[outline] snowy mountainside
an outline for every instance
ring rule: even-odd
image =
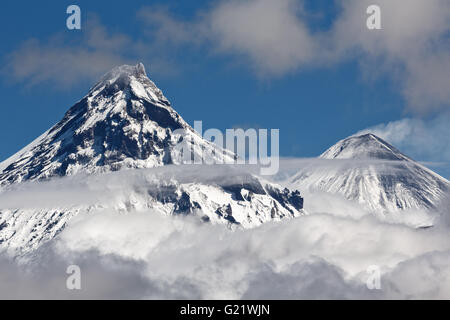
[[[44,179],[56,176],[66,176],[82,172],[93,173],[115,171],[128,168],[150,168],[163,165],[184,163],[183,159],[174,146],[184,139],[195,142],[193,153],[214,156],[216,151],[224,153],[224,157],[233,160],[233,154],[219,149],[213,144],[203,139],[186,123],[172,107],[161,91],[147,76],[143,64],[135,66],[121,66],[115,68],[104,76],[89,92],[86,96],[74,105],[56,125],[18,153],[0,165],[0,186],[24,181]],[[202,148],[209,151],[202,153]]]
[[[339,194],[350,200],[363,204],[368,210],[386,213],[409,209],[431,209],[436,207],[444,196],[448,194],[450,187],[449,181],[422,165],[403,154],[399,150],[380,138],[372,134],[367,134],[358,136],[352,136],[338,142],[323,153],[316,162],[304,167],[288,180],[288,186],[305,190],[318,190],[334,194]]]
[[[204,139],[191,128],[172,107],[161,91],[147,76],[143,65],[123,66],[115,68],[104,76],[89,92],[86,96],[69,109],[62,120],[19,152],[0,164],[0,248],[16,254],[21,254],[37,248],[61,233],[74,216],[92,211],[107,210],[128,213],[147,210],[169,215],[197,214],[201,220],[236,227],[251,228],[266,222],[304,215],[303,200],[298,191],[291,191],[246,172],[235,172],[225,166],[184,165],[185,159],[177,147],[182,142],[190,143],[195,155],[232,162],[236,156]],[[57,184],[70,179],[87,179],[102,196],[91,201],[86,200],[91,196],[79,188],[72,189],[63,183],[60,188],[67,193],[59,197],[59,187],[45,191],[48,185]],[[50,200],[41,205],[37,195],[48,196]],[[60,203],[60,198],[78,198],[76,202]],[[117,177],[121,178],[113,190],[108,187]],[[29,188],[34,185],[34,192],[23,192]],[[185,173],[194,170],[197,174],[189,175]],[[10,200],[22,195],[16,202]]]

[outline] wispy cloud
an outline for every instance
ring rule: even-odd
[[[141,8],[136,17],[143,23],[140,34],[130,35],[109,32],[94,19],[83,29],[84,35],[79,42],[74,43],[60,35],[45,41],[27,40],[7,58],[4,70],[14,80],[30,84],[52,81],[64,86],[94,78],[114,65],[141,60],[152,63],[149,69],[166,75],[176,72],[173,63],[180,58],[176,54],[192,48],[202,60],[209,55],[222,55],[242,67],[249,67],[257,77],[270,78],[279,77],[311,68],[331,66],[349,61],[359,61],[364,77],[377,78],[381,75],[390,77],[403,95],[408,106],[413,112],[424,113],[450,106],[450,85],[447,79],[450,72],[450,43],[449,39],[450,23],[450,2],[443,0],[399,0],[395,1],[381,0],[376,3],[381,7],[382,30],[367,30],[366,25],[366,9],[372,2],[368,0],[351,0],[340,3],[337,15],[328,28],[313,29],[310,22],[317,19],[316,13],[308,11],[303,0],[247,0],[243,1],[223,0],[198,11],[192,18],[176,16],[170,11],[170,7],[153,6]]]
[[[86,18],[86,23],[82,30],[81,35],[71,37],[63,33],[57,33],[46,40],[30,39],[26,40],[15,50],[4,57],[4,65],[1,71],[6,81],[24,84],[28,86],[32,86],[44,83],[49,83],[60,89],[68,88],[73,85],[85,82],[91,83],[99,78],[103,74],[116,66],[124,64],[135,64],[141,60],[148,63],[147,68],[151,73],[164,74],[174,74],[174,68],[167,59],[156,50],[151,43],[146,42],[144,38],[139,39],[126,34],[109,32],[95,15],[91,14]]]
[[[68,87],[83,81],[91,81],[113,67],[128,62],[122,52],[131,45],[130,37],[120,34],[109,34],[94,16],[87,21],[86,32],[77,40],[72,40],[63,34],[58,34],[45,41],[30,39],[22,43],[20,47],[8,55],[2,73],[8,76],[8,80],[33,85],[49,82],[61,87]]]
[[[423,113],[450,105],[450,89],[447,77],[450,68],[449,37],[450,4],[443,0],[422,1],[418,0],[378,1],[382,14],[382,30],[368,30],[366,26],[366,9],[373,2],[366,0],[352,0],[341,3],[339,13],[328,30],[311,30],[310,21],[315,16],[304,8],[304,1],[286,0],[275,1],[261,0],[247,0],[245,1],[222,1],[208,9],[200,12],[191,20],[184,20],[171,15],[169,10],[157,10],[152,7],[142,10],[141,17],[148,23],[149,31],[163,44],[175,46],[193,45],[211,53],[227,55],[244,65],[249,65],[256,75],[266,77],[276,77],[318,66],[328,66],[351,60],[359,61],[365,77],[376,78],[380,75],[387,75],[398,85],[410,108],[416,112]]]

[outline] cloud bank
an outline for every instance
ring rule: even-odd
[[[250,230],[237,229],[232,232],[223,226],[204,223],[196,216],[166,216],[147,208],[125,211],[113,207],[95,208],[81,212],[71,220],[57,238],[14,262],[4,252],[1,257],[0,294],[1,298],[58,298],[77,299],[81,298],[168,299],[300,299],[406,299],[427,298],[442,299],[450,297],[450,239],[448,213],[448,203],[443,203],[440,213],[441,217],[433,228],[421,229],[410,227],[406,217],[395,222],[381,219],[344,200],[318,194],[306,197],[309,215],[276,223],[269,223]],[[7,193],[2,193],[2,201],[10,201],[9,205],[22,202],[24,207],[29,207],[31,199],[42,198],[41,206],[50,206],[51,198],[45,196],[45,191],[60,190],[52,199],[56,205],[73,204],[86,199],[98,199],[102,189],[105,198],[114,196],[121,197],[117,184],[122,183],[125,190],[129,187],[121,174],[90,179],[84,187],[69,179],[61,179],[38,188],[30,185],[17,189],[18,197],[10,200]],[[82,289],[78,291],[66,290],[67,266],[74,264],[81,267]],[[365,284],[368,278],[367,267],[377,264],[382,273],[380,290],[369,290]],[[147,184],[138,171],[135,175],[128,173],[129,179],[135,181],[134,187]],[[187,179],[196,172],[186,174],[186,170],[177,170],[179,174]],[[109,185],[108,192],[104,192],[104,185]],[[161,168],[163,174],[167,173],[168,168]]]
[[[151,212],[132,213],[126,216],[111,212],[81,217],[73,221],[54,244],[35,253],[33,262],[20,267],[6,259],[2,260],[2,297],[51,298],[123,298],[248,299],[373,299],[448,298],[450,293],[450,254],[448,230],[418,230],[399,225],[382,224],[371,216],[359,219],[337,217],[329,214],[316,214],[287,222],[265,225],[257,229],[231,232],[220,226],[201,224],[196,219],[167,217]],[[65,287],[67,265],[76,264],[81,267],[82,287],[81,291],[68,291]],[[366,285],[367,267],[374,264],[380,266],[382,273],[381,290],[369,290]]]

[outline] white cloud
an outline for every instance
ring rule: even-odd
[[[3,297],[34,297],[47,298],[56,296],[70,298],[215,298],[402,298],[448,298],[448,282],[450,241],[447,227],[419,230],[400,225],[385,224],[370,216],[355,218],[316,213],[294,220],[278,223],[271,223],[252,230],[239,230],[232,232],[221,226],[200,223],[195,217],[165,217],[149,210],[125,214],[117,212],[89,212],[73,220],[54,243],[43,247],[33,255],[34,259],[26,265],[32,273],[24,277],[20,267],[8,261],[1,263],[8,266],[3,274],[6,291],[0,290]],[[66,278],[64,271],[67,265],[80,264],[85,285],[82,291],[74,294],[61,288]],[[383,269],[383,290],[372,292],[365,287],[366,267],[375,264]],[[409,283],[418,278],[422,289],[413,290]],[[427,255],[431,258],[424,261],[423,255]],[[272,284],[267,291],[267,282]],[[427,272],[425,279],[422,272]]]
[[[5,257],[1,258],[0,297],[55,298],[188,298],[211,299],[226,298],[285,299],[306,298],[449,298],[450,237],[448,219],[439,220],[435,227],[427,229],[417,229],[410,227],[399,219],[396,224],[380,220],[343,199],[306,194],[309,215],[277,223],[268,223],[255,229],[230,231],[223,226],[203,223],[195,216],[164,216],[152,210],[143,208],[126,213],[111,206],[103,209],[92,206],[88,212],[80,212],[53,241],[46,244],[28,256],[20,258],[20,267]],[[36,198],[42,198],[41,205],[49,207],[52,200],[55,206],[95,201],[103,194],[103,199],[121,197],[120,186],[126,190],[149,186],[140,171],[125,173],[118,173],[96,177],[73,179],[62,179],[47,183],[17,187],[18,196],[10,200],[11,193],[2,193],[2,206],[18,203],[27,208]],[[184,168],[159,168],[155,170],[168,178],[167,174],[178,174],[180,179],[191,179],[201,172],[199,179],[212,178],[218,169],[213,167],[210,171],[200,169],[189,172]],[[82,274],[82,291],[70,292],[65,289],[66,267],[72,264],[80,265]],[[366,288],[367,268],[370,264],[380,266],[382,273],[382,290],[372,291]],[[448,217],[449,204],[443,204],[441,215]],[[421,287],[411,286],[415,280]]]
[[[376,78],[380,75],[386,75],[392,79],[412,111],[423,113],[450,105],[450,88],[447,80],[450,69],[450,43],[448,35],[450,30],[450,2],[443,0],[381,0],[376,3],[381,7],[382,30],[368,30],[366,26],[366,8],[373,2],[368,0],[350,0],[337,4],[340,8],[329,29],[311,30],[311,20],[317,20],[317,13],[306,10],[303,0],[247,0],[243,1],[222,0],[198,12],[190,19],[172,15],[168,7],[154,6],[141,8],[137,15],[144,25],[140,39],[123,34],[110,34],[98,23],[92,23],[84,29],[86,33],[80,43],[70,43],[64,39],[51,38],[47,43],[35,40],[26,41],[8,57],[4,71],[13,79],[33,84],[45,81],[54,81],[63,86],[94,78],[114,65],[141,60],[151,62],[150,70],[163,74],[174,74],[177,68],[173,66],[177,53],[190,47],[195,48],[202,58],[216,53],[228,56],[241,67],[246,65],[259,77],[269,78],[282,76],[309,68],[328,66],[352,60],[360,63],[364,76]]]
[[[139,16],[149,27],[148,32],[157,40],[160,45],[193,45],[200,48],[203,53],[206,46],[209,53],[230,55],[236,57],[240,64],[249,65],[255,73],[261,76],[280,76],[293,71],[312,61],[315,53],[314,42],[312,37],[303,21],[298,17],[304,13],[302,2],[293,0],[281,0],[277,1],[265,0],[258,0],[238,1],[233,0],[229,1],[221,1],[207,10],[199,11],[195,18],[191,20],[184,20],[171,15],[167,8],[155,7],[148,7],[141,10]]]
[[[381,7],[382,30],[368,30],[366,26],[366,8],[374,2],[367,0],[352,0],[339,3],[340,11],[328,30],[312,31],[309,23],[315,14],[304,10],[304,1],[288,0],[273,1],[265,0],[223,1],[200,13],[191,21],[172,17],[169,12],[146,8],[142,14],[151,26],[151,32],[162,43],[173,45],[194,45],[202,48],[201,53],[208,52],[230,55],[242,64],[248,64],[256,75],[266,77],[281,76],[307,68],[337,64],[351,60],[359,61],[364,75],[375,78],[381,75],[388,75],[399,87],[399,91],[405,98],[409,107],[416,112],[423,113],[450,105],[450,88],[447,80],[450,66],[449,41],[448,34],[450,27],[450,5],[448,1],[442,0],[423,1],[419,0],[381,0],[376,3]]]
[[[413,299],[419,296],[429,299],[446,299],[450,294],[450,251],[437,251],[428,253],[407,260],[402,262],[390,272],[385,275],[384,280],[384,285],[386,288],[386,298],[391,299]]]
[[[36,39],[30,39],[23,41],[19,47],[4,57],[4,65],[1,71],[6,81],[24,84],[30,86],[46,83],[53,84],[52,88],[64,89],[86,81],[90,84],[115,66],[126,64],[135,64],[139,61],[147,62],[147,70],[153,74],[164,75],[172,75],[177,72],[173,66],[160,50],[155,50],[152,44],[144,39],[137,39],[126,34],[108,32],[107,28],[93,15],[89,15],[80,35],[69,36],[62,33],[55,34],[45,41]]]
[[[315,49],[312,37],[304,23],[299,17],[303,10],[301,3],[297,1],[289,0],[274,1],[268,0],[259,0],[255,1],[224,1],[211,11],[206,27],[211,30],[210,36],[216,43],[215,51],[243,55],[249,58],[256,72],[265,75],[277,75],[292,71],[305,64],[312,61]]]
[[[6,57],[5,65],[2,70],[3,75],[7,76],[8,81],[22,82],[32,86],[38,84],[51,82],[63,88],[85,81],[91,81],[113,67],[127,62],[123,55],[123,50],[130,47],[131,41],[127,36],[120,34],[108,34],[104,27],[92,16],[88,21],[85,31],[78,42],[71,41],[68,37],[61,34],[56,35],[45,42],[35,39],[26,40],[15,50]]]
[[[424,112],[441,107],[450,105],[450,86],[447,80],[450,66],[450,56],[449,52],[450,44],[448,34],[450,30],[450,2],[443,0],[422,1],[418,0],[381,0],[377,2],[381,9],[382,30],[368,30],[365,26],[365,20],[362,15],[366,9],[373,1],[350,0],[343,3],[342,7],[343,11],[330,31],[330,41],[333,41],[335,59],[354,57],[366,62],[362,64],[370,69],[365,72],[377,74],[383,73],[388,75],[398,83],[410,107],[415,111]]]
[[[88,284],[78,295],[82,297],[95,298],[106,296],[144,298],[224,298],[287,299],[310,298],[448,298],[449,291],[448,280],[449,261],[446,257],[449,251],[448,230],[416,230],[405,226],[384,224],[371,217],[361,219],[341,218],[330,215],[317,214],[286,222],[270,224],[251,230],[230,232],[221,226],[201,224],[194,218],[165,217],[152,212],[133,213],[126,215],[111,212],[110,214],[95,213],[88,215],[69,225],[51,249],[51,259],[46,259],[45,265],[29,265],[35,276],[31,278],[8,276],[12,288],[15,281],[21,281],[23,287],[13,290],[17,295],[28,295],[30,291],[37,297],[48,297],[52,295],[52,286],[61,285],[66,277],[61,274],[67,264],[79,264]],[[367,267],[374,264],[380,266],[383,272],[382,281],[383,291],[369,291],[365,284]],[[420,283],[420,288],[413,289],[410,284],[416,278]],[[49,257],[44,248],[37,255]],[[61,290],[64,297],[73,298],[69,293]],[[9,270],[19,273],[13,265]],[[33,286],[34,290],[28,291],[27,286]],[[121,285],[128,290],[118,290]],[[422,255],[430,256],[426,261]]]

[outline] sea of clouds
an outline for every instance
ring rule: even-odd
[[[450,240],[448,212],[449,204],[444,202],[436,214],[435,225],[430,228],[415,228],[400,215],[395,219],[383,219],[366,211],[357,204],[327,194],[311,194],[306,192],[304,205],[309,215],[276,223],[268,223],[250,230],[239,229],[231,231],[224,226],[200,222],[197,216],[165,216],[150,209],[125,213],[109,209],[84,212],[73,218],[59,236],[25,257],[15,258],[2,253],[0,259],[0,298],[43,298],[72,299],[84,298],[187,299],[414,299],[450,299]],[[68,199],[73,203],[81,201],[93,201],[106,190],[112,191],[123,180],[123,173],[85,179],[61,179],[45,184],[31,184],[22,186],[14,199],[11,193],[0,193],[0,202],[10,201],[8,206],[20,201],[27,208],[39,198],[42,206],[47,206],[52,196],[59,205]],[[67,266],[76,264],[81,268],[81,290],[67,290]],[[366,284],[369,275],[367,268],[375,265],[381,269],[381,289],[370,290]],[[141,174],[129,174],[140,184],[146,183]]]

